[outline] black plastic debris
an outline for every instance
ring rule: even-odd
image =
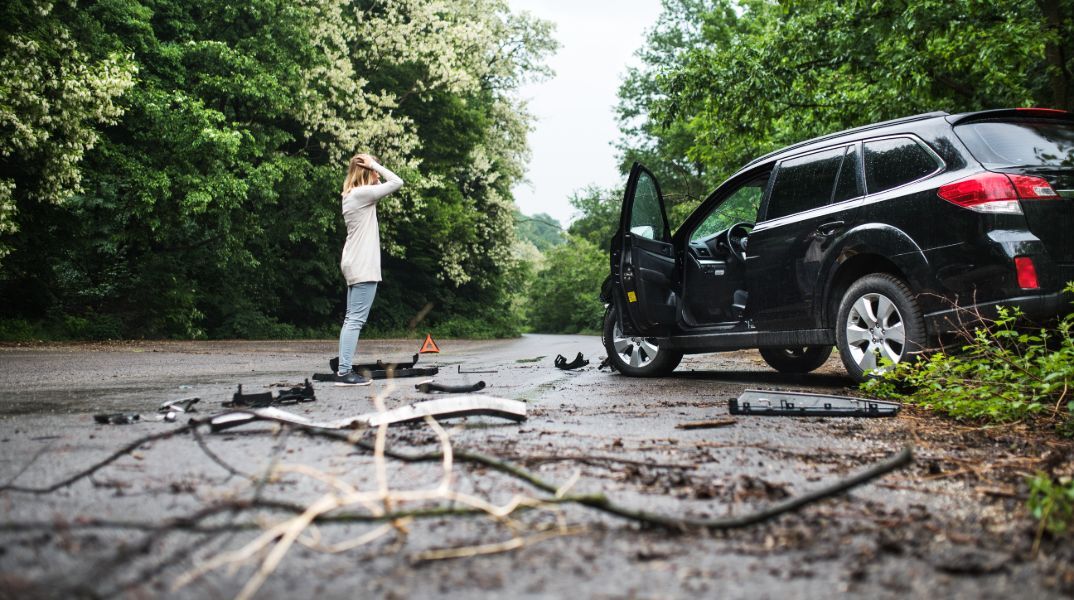
[[[248,394],[243,393],[241,384],[238,385],[238,390],[233,396],[232,401],[223,403],[223,407],[234,408],[258,408],[279,405],[286,405],[316,401],[313,385],[306,378],[304,385],[291,388],[287,390],[281,390],[275,397],[271,391]]]
[[[731,415],[785,416],[880,417],[896,416],[901,406],[897,403],[841,396],[796,392],[747,389],[737,398],[729,399],[729,411]]]
[[[580,351],[574,360],[568,363],[566,358],[559,354],[554,360],[555,367],[564,370],[572,370],[580,368],[590,364],[588,360],[584,359],[583,355]]]
[[[140,415],[136,413],[109,413],[105,414],[97,414],[93,416],[96,423],[101,424],[123,425],[132,424],[140,421]]]
[[[176,412],[181,413],[196,412],[194,405],[200,402],[200,397],[189,397],[176,400],[167,401],[161,404],[158,409],[158,413],[165,413]]]
[[[417,384],[415,388],[424,393],[433,393],[437,392],[444,393],[470,393],[482,390],[486,387],[485,381],[479,381],[471,385],[445,385],[429,381]]]
[[[365,363],[352,366],[352,371],[367,378],[377,380],[395,378],[402,378],[426,376],[433,376],[439,373],[439,367],[416,367],[420,354],[414,354],[411,362],[389,363],[379,360],[374,363]],[[339,362],[338,357],[334,357],[329,362],[331,373],[318,373],[311,376],[314,381],[327,382],[335,381],[335,375],[338,371]]]
[[[379,359],[375,362],[352,365],[352,370],[357,373],[361,374],[368,371],[385,371],[390,369],[399,370],[414,368],[421,355],[417,353],[412,356],[411,362],[404,362],[400,361],[394,362],[385,362]],[[333,373],[338,373],[339,361],[338,356],[329,360],[330,368]]]

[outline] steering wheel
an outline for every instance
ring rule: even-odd
[[[724,232],[723,237],[723,241],[729,251],[730,256],[739,262],[745,262],[746,258],[746,239],[753,228],[753,224],[748,222],[738,222],[733,225]]]

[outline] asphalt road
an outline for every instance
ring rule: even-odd
[[[1070,544],[1046,538],[1034,555],[1035,527],[1024,511],[1024,475],[1043,461],[1070,460],[1072,446],[1013,428],[968,428],[914,409],[888,419],[742,417],[725,428],[682,430],[676,424],[728,416],[727,400],[750,387],[844,394],[850,385],[835,358],[812,376],[777,375],[753,352],[690,356],[673,376],[648,381],[597,370],[603,351],[596,337],[531,335],[515,340],[484,342],[438,340],[442,354],[423,356],[419,365],[440,367],[437,383],[488,383],[484,394],[526,401],[530,418],[521,425],[483,416],[443,422],[455,452],[479,452],[525,469],[569,496],[601,494],[622,506],[673,517],[714,518],[742,515],[840,480],[912,444],[916,463],[848,493],[753,526],[729,531],[669,531],[575,504],[549,504],[505,517],[418,514],[389,526],[337,520],[304,529],[267,578],[255,597],[618,597],[827,598],[831,596],[953,598],[1066,597],[1074,593]],[[219,411],[241,383],[247,393],[288,388],[327,368],[334,342],[141,342],[0,347],[0,597],[157,596],[230,599],[246,586],[267,554],[259,552],[176,587],[182,578],[238,551],[264,531],[330,494],[353,493],[346,507],[327,515],[363,515],[385,509],[383,502],[361,503],[359,495],[380,490],[376,460],[363,448],[266,424],[201,437],[208,454],[189,432],[145,443],[94,473],[46,493],[25,490],[58,484],[142,437],[179,430],[185,424],[151,421],[160,402],[197,395],[201,416]],[[466,497],[397,501],[392,511],[445,507],[457,511],[479,500],[496,506],[554,495],[489,467],[458,460],[451,466],[450,490]],[[315,383],[317,401],[286,408],[317,421],[370,412],[378,395],[389,408],[428,399],[405,378],[358,389]],[[445,471],[439,462],[410,463],[386,459],[384,485],[391,490],[437,490]],[[436,432],[423,423],[389,428],[385,444],[398,452],[429,453],[440,449]],[[361,360],[409,358],[421,341],[361,341]],[[96,425],[91,415],[102,412],[139,412],[145,421],[131,425]],[[580,350],[592,365],[570,373],[552,367],[557,353],[572,359]],[[437,552],[460,550],[477,556],[431,560]],[[373,442],[373,432],[352,439]],[[385,534],[360,544],[369,532]]]

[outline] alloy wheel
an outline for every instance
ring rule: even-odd
[[[659,353],[659,347],[652,342],[650,338],[625,336],[620,325],[616,323],[613,330],[612,343],[615,350],[622,362],[633,367],[643,367],[651,363]]]
[[[849,312],[845,326],[847,344],[852,358],[863,372],[873,371],[880,365],[880,356],[896,364],[904,358],[906,349],[906,334],[903,317],[892,300],[881,293],[867,293],[857,299]]]

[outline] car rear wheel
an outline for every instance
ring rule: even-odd
[[[642,377],[653,377],[666,375],[672,372],[681,361],[683,353],[660,347],[657,338],[640,337],[623,335],[617,312],[613,305],[606,311],[603,330],[602,340],[609,357],[609,364],[623,375]]]
[[[884,360],[894,363],[910,360],[925,348],[925,330],[921,311],[913,294],[903,280],[888,274],[870,274],[856,281],[843,296],[836,320],[836,341],[843,363],[851,377],[857,381],[861,381],[883,370]]]
[[[809,373],[823,365],[831,354],[832,346],[809,346],[807,347],[770,348],[760,348],[759,351],[765,362],[778,371],[785,373]]]

